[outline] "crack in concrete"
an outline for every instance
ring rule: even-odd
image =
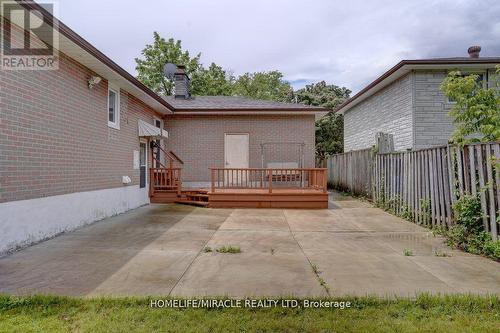
[[[320,285],[325,291],[330,298],[331,296],[329,287],[326,283],[319,275],[319,272],[316,271],[318,270],[314,268],[317,267],[314,265],[306,254],[300,243],[297,241],[286,216],[285,211],[286,210],[282,210],[282,212],[284,219],[287,224],[289,230],[292,237],[297,244],[297,245],[300,249],[300,250],[308,262],[317,280]],[[323,283],[320,282],[323,281]]]

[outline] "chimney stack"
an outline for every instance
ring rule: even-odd
[[[468,48],[468,53],[470,58],[479,58],[479,55],[481,50],[481,46],[472,46]]]
[[[186,99],[187,99],[191,98],[190,87],[190,79],[186,73],[185,68],[186,67],[182,65],[178,65],[177,70],[174,75],[174,86],[175,84],[174,92],[175,98]]]

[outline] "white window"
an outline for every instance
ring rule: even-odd
[[[108,86],[108,126],[116,129],[120,129],[120,89],[110,84]]]

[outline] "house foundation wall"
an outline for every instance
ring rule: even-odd
[[[148,188],[140,188],[136,185],[131,186],[93,191],[75,193],[25,200],[0,203],[0,255],[35,243],[78,228],[102,219],[116,215],[149,203]]]

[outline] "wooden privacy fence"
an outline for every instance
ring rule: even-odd
[[[328,179],[330,183],[334,188],[339,190],[348,191],[357,195],[362,195],[371,198],[372,196],[372,189],[371,182],[372,178],[373,154],[372,149],[366,149],[364,150],[352,151],[345,153],[331,156],[327,161],[328,175]]]
[[[415,151],[372,155],[369,149],[332,156],[328,161],[329,179],[334,187],[365,195],[373,199],[373,201],[398,214],[422,224],[436,226],[450,226],[453,222],[453,204],[461,195],[468,194],[478,195],[481,203],[484,227],[496,240],[499,232],[497,220],[500,214],[500,170],[495,170],[500,160],[500,143],[495,143],[469,144],[462,148],[454,146],[445,146]]]

